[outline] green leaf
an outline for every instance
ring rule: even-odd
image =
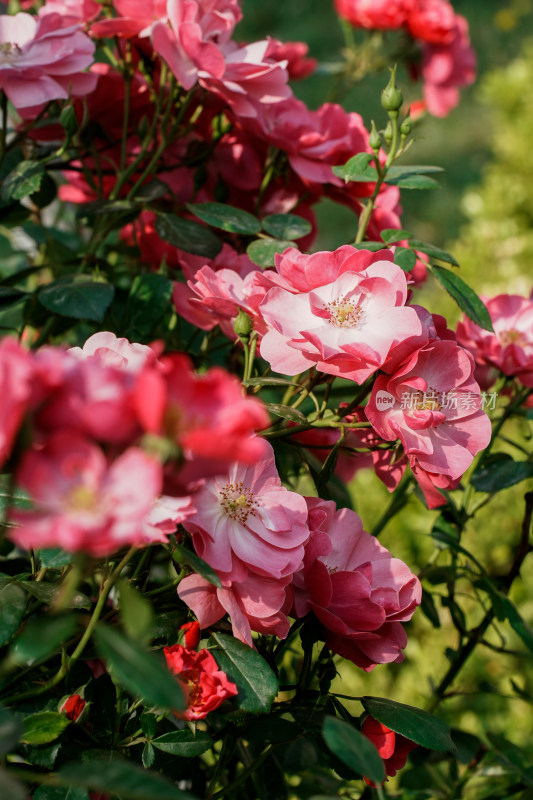
[[[246,251],[251,261],[262,268],[274,266],[275,262],[275,255],[283,252],[289,247],[295,248],[294,242],[287,240],[280,240],[268,238],[262,238],[254,241],[249,244]]]
[[[406,272],[410,272],[416,265],[417,257],[415,252],[410,249],[402,247],[396,247],[394,255],[394,262]]]
[[[42,616],[31,618],[22,632],[13,645],[12,652],[18,663],[32,663],[55,651],[61,644],[70,638],[76,626],[76,615],[70,614],[63,616],[54,616],[50,617]]]
[[[19,721],[6,709],[0,706],[0,756],[7,754],[10,750],[19,740],[22,729]]]
[[[155,758],[155,752],[154,748],[150,742],[146,742],[143,749],[141,758],[143,766],[147,769],[153,765]]]
[[[120,685],[149,704],[155,706],[178,711],[185,710],[187,704],[184,691],[178,680],[155,655],[146,651],[117,631],[100,623],[95,632],[96,647],[101,657],[107,660],[113,676]]]
[[[133,282],[127,302],[124,315],[130,339],[150,339],[155,328],[169,310],[173,287],[172,281],[160,274],[150,273],[137,276]]]
[[[278,681],[275,674],[263,658],[255,650],[231,636],[219,633],[214,631],[211,638],[217,647],[213,654],[221,670],[227,674],[229,680],[236,684],[238,692],[235,700],[241,710],[256,713],[268,712],[278,690]]]
[[[40,582],[32,581],[20,581],[20,586],[35,598],[46,604],[50,604],[54,599],[58,588],[58,584],[44,581]],[[70,603],[73,607],[78,608],[91,609],[91,602],[89,598],[80,592],[76,591],[70,599]]]
[[[115,795],[119,795],[122,800],[198,800],[194,796],[177,788],[175,784],[168,781],[161,776],[140,767],[131,761],[117,760],[112,761],[94,760],[87,762],[69,763],[54,775],[54,780],[64,785]]]
[[[0,192],[0,199],[7,203],[21,199],[37,191],[45,174],[44,165],[40,162],[25,160],[17,164],[17,165],[4,180]]]
[[[0,768],[0,796],[6,800],[27,800],[28,796],[28,792],[25,786],[8,774],[6,770]]]
[[[185,561],[194,571],[200,575],[207,581],[214,586],[218,588],[222,587],[220,579],[218,575],[214,569],[195,553],[180,544],[175,547],[181,556],[180,560]]]
[[[200,755],[212,747],[213,742],[210,736],[205,732],[198,730],[195,732],[188,728],[183,729],[170,732],[152,740],[153,746],[162,751],[173,755],[191,758]]]
[[[53,741],[58,738],[61,734],[71,723],[69,719],[63,714],[56,712],[48,711],[45,711],[30,715],[24,718],[23,723],[23,730],[21,741],[27,744],[36,745],[46,744]]]
[[[65,566],[73,562],[73,555],[59,548],[46,548],[39,551],[39,555],[42,567],[52,568]]]
[[[385,770],[383,761],[374,745],[359,731],[346,722],[336,717],[327,716],[324,721],[322,732],[324,740],[332,753],[357,774],[363,775],[376,784],[382,784],[385,779]]]
[[[63,316],[92,321],[101,322],[114,296],[114,288],[111,284],[95,281],[83,276],[75,277],[67,276],[58,279],[43,287],[37,295],[40,302],[47,310]]]
[[[147,738],[151,739],[155,736],[157,725],[157,718],[154,714],[146,712],[142,712],[140,719],[141,728],[144,734]]]
[[[375,697],[363,697],[361,701],[365,710],[377,720],[395,732],[426,748],[439,751],[453,751],[454,747],[449,728],[445,722],[423,710],[387,699]]]
[[[489,331],[493,331],[492,322],[487,308],[477,295],[461,278],[445,268],[433,266],[433,271],[440,282],[469,318],[480,327]]]
[[[17,630],[24,616],[26,605],[26,595],[22,588],[16,583],[8,583],[0,586],[0,647],[8,642],[11,637]]]
[[[473,475],[471,479],[471,483],[477,491],[481,491],[489,493],[494,493],[510,487],[526,479],[533,477],[533,463],[525,461],[514,461],[509,455],[499,454],[497,458]]]
[[[403,229],[396,229],[385,229],[380,232],[381,237],[386,244],[391,244],[399,241],[408,240],[412,238],[413,234]]]
[[[137,640],[146,644],[150,641],[151,635],[151,631],[155,617],[153,608],[150,602],[145,598],[126,580],[120,580],[118,584],[120,600],[119,612],[125,630],[130,639]]]
[[[358,249],[362,249],[367,250],[371,252],[377,252],[383,250],[388,250],[387,245],[380,241],[376,241],[368,240],[369,241],[357,242],[351,244]]]
[[[390,167],[387,174],[392,178],[405,177],[413,175],[420,175],[445,172],[442,167],[431,165],[405,165],[401,166],[395,165]]]
[[[222,250],[222,242],[212,231],[196,222],[176,216],[159,212],[156,217],[156,231],[163,240],[186,252],[210,258],[214,258]]]
[[[376,182],[378,178],[377,172],[375,168],[370,165],[374,163],[374,158],[372,154],[366,153],[360,153],[350,158],[345,165],[332,167],[333,174],[342,179],[347,183],[351,181],[356,182]]]
[[[27,299],[31,295],[27,292],[13,287],[4,286],[0,286],[0,310],[14,305]]]
[[[235,233],[243,235],[255,235],[261,230],[261,224],[257,218],[250,213],[239,208],[222,203],[212,202],[205,202],[200,204],[187,204],[187,208],[197,217],[208,224],[231,233]]]
[[[34,792],[32,800],[89,800],[88,790],[86,789],[72,787],[48,786],[42,785]]]
[[[502,604],[503,613],[514,631],[520,637],[522,641],[529,650],[533,653],[533,631],[529,625],[524,620],[511,600],[499,591],[497,594]]]
[[[286,405],[274,403],[264,403],[265,407],[274,415],[300,424],[307,424],[307,418],[299,410]]]
[[[263,229],[272,236],[278,239],[291,240],[295,240],[307,235],[312,231],[312,225],[308,220],[293,214],[288,213],[284,214],[273,214],[266,217],[261,221]]]
[[[459,264],[455,258],[446,251],[425,242],[419,240],[411,239],[409,242],[410,247],[414,250],[425,253],[434,259],[446,262],[459,268]]]
[[[384,182],[389,185],[393,185],[403,189],[407,189],[428,190],[438,188],[439,186],[438,182],[431,178],[425,175],[399,175],[395,177],[388,174]]]

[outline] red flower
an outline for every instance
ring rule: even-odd
[[[367,716],[364,721],[362,727],[362,732],[375,746],[384,762],[385,771],[388,776],[395,776],[396,772],[404,767],[409,753],[419,745],[403,736],[394,732],[379,722],[371,716]],[[372,782],[365,777],[364,779],[367,784],[374,786]]]
[[[208,713],[216,709],[228,698],[237,694],[237,686],[229,681],[226,674],[218,668],[216,661],[206,648],[198,652],[187,649],[178,644],[171,647],[163,648],[168,667],[183,683],[187,687],[189,706],[185,712],[175,714],[188,720],[204,719]]]
[[[181,626],[180,630],[184,631],[184,637],[185,647],[189,650],[195,650],[200,641],[200,625],[198,621],[194,621],[192,622],[188,622]]]
[[[77,721],[85,708],[86,702],[79,694],[75,694],[67,698],[61,709],[68,719],[74,722]]]

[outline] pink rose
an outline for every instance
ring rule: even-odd
[[[28,492],[33,504],[32,510],[13,510],[11,519],[18,525],[11,529],[10,536],[21,548],[60,547],[70,552],[82,551],[98,558],[105,556],[125,546],[142,546],[145,542],[144,524],[161,490],[162,473],[160,464],[137,448],[129,448],[110,463],[98,446],[76,433],[64,431],[52,435],[41,448],[26,451],[16,474],[17,483]]]
[[[486,370],[491,368],[516,377],[525,386],[533,387],[533,298],[527,298],[517,295],[502,294],[485,301],[493,324],[494,333],[482,329],[466,317],[457,326],[457,340],[472,353],[477,364]]]
[[[229,680],[224,672],[220,670],[212,654],[206,649],[198,651],[187,649],[177,644],[171,647],[164,647],[164,653],[168,667],[186,688],[188,693],[188,707],[185,712],[175,712],[176,716],[189,720],[196,720],[203,719],[212,711],[216,709],[227,699],[238,694],[237,686]]]
[[[325,630],[325,643],[334,651],[367,671],[372,670],[376,664],[402,661],[407,638],[401,623],[410,619],[421,599],[421,587],[418,579],[403,562],[395,558],[372,536],[364,531],[360,519],[356,513],[348,509],[336,511],[334,503],[307,497],[311,535],[306,548],[303,568],[293,577],[294,612],[300,618],[312,611]]]
[[[388,261],[378,261],[359,272],[344,272],[333,282],[318,286],[311,291],[293,294],[281,288],[270,289],[258,309],[269,329],[261,341],[261,355],[276,372],[292,375],[299,374],[315,364],[319,371],[356,381],[360,383],[382,366],[393,347],[421,334],[422,327],[415,311],[405,305],[407,297],[407,284],[405,274],[400,267]]]
[[[446,0],[414,0],[408,10],[407,21],[407,29],[413,38],[426,42],[439,45],[448,44],[452,41],[457,18],[451,4]]]
[[[338,14],[356,27],[361,27],[371,29],[393,29],[400,28],[406,21],[409,6],[412,0],[335,0],[335,7]]]
[[[474,82],[476,75],[476,56],[470,45],[467,20],[456,14],[455,23],[450,41],[440,44],[428,44],[424,46],[422,60],[422,76],[424,83],[424,99],[428,110],[431,114],[441,117],[445,116],[459,103],[459,93],[458,88],[469,85]]]
[[[10,454],[12,446],[31,398],[32,392],[33,367],[31,355],[24,350],[15,339],[5,338],[0,343],[0,395],[2,399],[2,412],[0,416],[0,467]]]
[[[97,75],[81,72],[92,63],[95,46],[88,36],[78,30],[78,26],[63,27],[62,15],[51,13],[38,17],[22,12],[12,16],[0,15],[0,86],[17,110],[31,109],[53,100],[66,100],[70,95],[85,95],[93,90],[97,81]]]
[[[390,376],[380,376],[376,381],[366,409],[366,415],[379,435],[386,440],[400,440],[431,508],[443,504],[445,500],[435,488],[453,488],[472,462],[474,455],[488,445],[491,437],[491,422],[481,407],[481,397],[479,387],[473,377],[474,362],[470,354],[451,340],[433,340],[415,352]]]
[[[391,776],[395,776],[398,771],[404,767],[409,753],[419,745],[403,736],[394,732],[390,729],[370,716],[366,716],[363,722],[362,728],[362,732],[375,746],[384,762],[386,775]],[[365,777],[365,782],[371,786],[375,785]]]

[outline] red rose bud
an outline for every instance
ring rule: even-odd
[[[61,712],[65,714],[68,719],[74,722],[77,721],[85,708],[86,702],[78,693],[69,697],[65,702],[61,708]]]
[[[362,727],[362,733],[374,744],[384,762],[385,771],[388,776],[395,776],[396,772],[404,767],[409,753],[419,745],[403,736],[394,732],[379,722],[371,716],[367,716],[364,721]],[[366,783],[372,786],[376,785],[363,776]]]
[[[191,622],[188,622],[181,626],[180,630],[184,632],[184,639],[185,647],[190,650],[196,649],[200,641],[200,625],[198,621]]]

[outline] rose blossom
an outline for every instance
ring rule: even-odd
[[[415,311],[405,305],[407,298],[407,284],[405,274],[399,267],[388,260],[369,264],[366,269],[356,272],[344,272],[333,282],[318,286],[311,291],[293,294],[281,288],[272,288],[258,308],[269,329],[261,341],[261,356],[279,373],[293,375],[303,372],[313,365],[320,371],[361,382],[371,375],[384,363],[393,347],[400,344],[404,347],[411,337],[419,336],[422,330],[420,322]]]
[[[177,716],[187,720],[196,720],[203,719],[212,711],[216,709],[227,699],[238,694],[237,687],[218,666],[213,656],[207,649],[203,649],[198,652],[194,650],[189,650],[177,644],[170,647],[165,647],[164,652],[167,664],[172,673],[177,676],[187,690],[188,696],[188,708],[183,712],[174,712]]]
[[[278,579],[289,576],[300,566],[309,532],[307,525],[307,508],[302,496],[283,487],[276,469],[272,447],[266,443],[268,457],[252,465],[237,463],[232,465],[227,476],[207,481],[195,496],[196,513],[184,522],[185,529],[191,534],[196,552],[227,581],[242,581],[250,571],[265,577]]]
[[[2,398],[2,413],[0,417],[0,467],[9,455],[14,441],[29,403],[32,392],[32,384],[33,370],[32,357],[18,343],[15,339],[5,338],[0,343],[0,394]]]
[[[90,336],[85,342],[82,348],[78,347],[69,348],[68,352],[81,359],[96,359],[104,366],[117,367],[133,373],[137,372],[147,363],[151,362],[156,358],[153,350],[148,346],[137,343],[132,343],[125,338],[118,338],[113,332],[101,331]]]
[[[363,722],[361,731],[374,745],[384,762],[385,771],[387,776],[395,776],[398,770],[402,769],[405,765],[409,753],[418,746],[415,742],[401,735],[394,732],[371,716],[366,716]],[[375,785],[365,777],[365,782],[371,786]]]
[[[378,377],[366,408],[366,415],[379,435],[386,440],[400,439],[431,509],[446,502],[436,488],[454,488],[478,451],[487,446],[491,436],[490,420],[481,408],[480,388],[473,377],[474,361],[470,354],[451,340],[434,340],[412,353],[392,375]]]
[[[28,492],[33,503],[32,510],[13,510],[11,518],[18,525],[10,530],[10,537],[22,548],[60,547],[70,552],[82,551],[98,558],[108,555],[126,545],[142,546],[145,542],[144,524],[161,489],[162,473],[160,464],[138,448],[129,448],[110,463],[97,445],[75,432],[65,430],[52,435],[41,448],[27,451],[23,456],[16,475],[17,483]]]
[[[338,14],[356,27],[361,27],[371,29],[395,29],[401,27],[406,20],[409,4],[409,0],[335,0],[335,7]]]
[[[356,513],[346,508],[336,511],[334,502],[307,497],[311,535],[306,547],[303,568],[293,576],[294,612],[299,619],[312,611],[325,630],[325,643],[334,651],[367,671],[372,670],[377,663],[401,662],[407,638],[401,623],[410,619],[421,598],[421,587],[418,579],[403,562],[395,558],[372,536],[364,531],[361,520]]]
[[[463,17],[456,14],[451,40],[441,44],[428,44],[424,46],[422,58],[422,76],[424,83],[424,98],[428,111],[435,116],[442,117],[447,115],[459,102],[459,93],[458,88],[470,85],[476,79],[476,56],[470,45],[467,20]]]
[[[222,587],[215,587],[198,574],[192,574],[181,580],[178,589],[178,595],[195,614],[202,629],[210,627],[228,613],[232,625],[233,635],[246,644],[253,646],[252,631],[285,638],[291,626],[287,617],[288,607],[286,590],[291,580],[291,576],[275,579],[261,576],[251,571],[243,580],[232,580],[220,575]]]
[[[434,44],[449,44],[453,38],[455,25],[457,17],[451,4],[445,0],[414,0],[408,9],[407,20],[407,29],[413,38]]]
[[[16,109],[24,110],[39,106],[50,101],[67,99],[70,95],[85,95],[93,90],[97,81],[97,75],[80,72],[92,63],[95,46],[88,36],[78,30],[78,26],[62,27],[63,21],[60,14],[50,13],[37,17],[21,12],[12,16],[0,15],[0,86]]]
[[[481,328],[466,317],[457,326],[457,340],[472,353],[477,364],[486,371],[491,368],[510,376],[515,376],[525,386],[533,387],[533,293],[530,299],[517,295],[502,294],[493,298],[484,300],[493,324],[494,333]]]

